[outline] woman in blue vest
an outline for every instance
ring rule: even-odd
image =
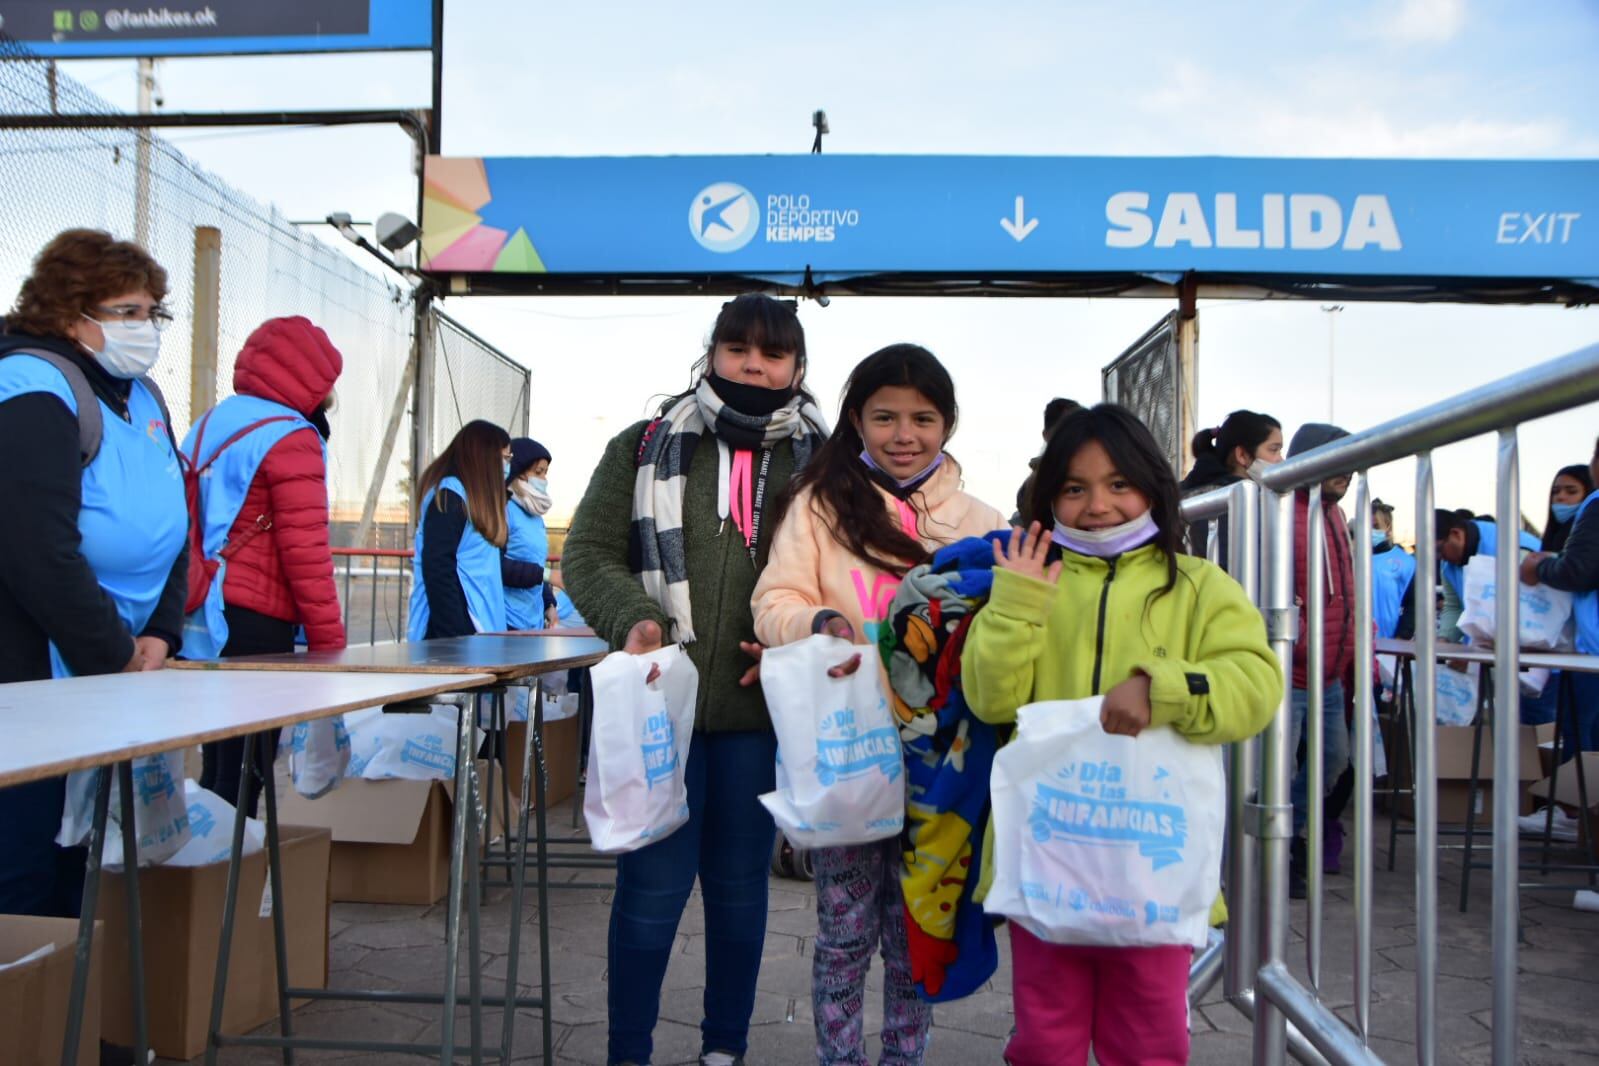
[[[1523,582],[1530,585],[1542,584],[1573,593],[1576,650],[1583,655],[1599,655],[1599,492],[1591,492],[1579,505],[1573,516],[1571,528],[1560,554],[1534,553],[1522,561],[1521,574]],[[1599,751],[1599,674],[1571,671],[1568,679],[1576,710],[1575,731],[1567,731],[1562,740],[1562,749],[1567,759],[1576,751]],[[1599,485],[1599,439],[1595,440],[1594,454],[1590,464],[1590,480]]]
[[[545,568],[548,560],[548,535],[544,518],[551,505],[547,479],[551,455],[543,445],[529,438],[517,438],[511,441],[511,457],[507,480],[507,508],[508,538],[503,569],[508,623],[512,630],[533,630],[553,625],[555,613],[554,590],[546,580]]]
[[[508,538],[504,490],[511,460],[510,439],[504,428],[476,419],[463,427],[440,456],[423,473],[417,489],[419,501],[407,638],[413,641],[507,630],[507,613],[501,554]]]
[[[1375,499],[1372,510],[1373,527],[1370,535],[1373,547],[1374,620],[1378,635],[1385,638],[1410,639],[1414,636],[1414,602],[1412,582],[1416,571],[1415,558],[1392,539],[1394,507]]]
[[[142,247],[97,230],[68,230],[54,238],[38,256],[10,314],[0,324],[0,456],[0,498],[11,504],[0,515],[0,683],[158,669],[181,645],[187,566],[187,514],[177,453],[160,393],[145,378],[159,358],[161,330],[171,319],[161,302],[167,294],[167,274]],[[56,847],[66,790],[63,778],[0,790],[0,913],[75,916],[80,906],[86,849]],[[98,440],[85,431],[99,414]]]
[[[1564,467],[1558,471],[1551,485],[1550,502],[1541,545],[1541,552],[1555,554],[1562,551],[1574,524],[1576,513],[1588,496],[1596,490],[1590,466],[1577,464]]]

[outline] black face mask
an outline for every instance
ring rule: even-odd
[[[794,388],[772,389],[729,381],[712,371],[707,378],[714,392],[729,406],[742,414],[758,417],[769,416],[787,404],[795,394]]]
[[[325,441],[330,439],[331,432],[326,409],[319,408],[305,416],[317,430]]]

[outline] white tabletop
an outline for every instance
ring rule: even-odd
[[[0,685],[0,788],[133,758],[380,705],[480,687],[495,680],[488,674],[299,673],[286,671],[183,671],[163,670]]]
[[[1520,652],[1519,661],[1522,669],[1538,668],[1576,672],[1599,673],[1599,657],[1569,652],[1524,651]],[[1496,652],[1492,649],[1449,643],[1438,641],[1435,648],[1435,659],[1490,664],[1496,663]],[[1415,658],[1416,650],[1415,641],[1378,638],[1375,643],[1375,653],[1381,655],[1386,654],[1409,658]]]

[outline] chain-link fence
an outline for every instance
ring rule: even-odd
[[[498,349],[437,308],[434,313],[435,371],[432,433],[434,454],[441,453],[462,426],[475,419],[484,419],[505,428],[512,437],[528,435],[530,405],[530,372]]]
[[[409,518],[404,465],[410,439],[408,406],[385,471],[376,470],[389,415],[411,354],[412,295],[407,288],[386,281],[258,202],[202,170],[161,137],[127,130],[0,130],[0,308],[9,307],[38,250],[63,228],[92,227],[141,241],[169,273],[168,302],[177,319],[163,334],[162,357],[153,375],[167,397],[179,436],[186,432],[192,417],[190,393],[196,226],[221,230],[219,322],[216,377],[218,398],[231,393],[233,360],[250,332],[266,318],[302,314],[324,328],[346,359],[329,447],[329,487],[336,533],[354,528],[374,478],[379,480],[379,525],[403,530]],[[115,110],[85,87],[0,39],[0,114],[106,114]],[[147,176],[141,176],[141,140],[148,160]]]
[[[1174,312],[1165,317],[1102,371],[1103,399],[1125,406],[1135,413],[1151,431],[1179,476],[1183,468],[1182,413],[1182,387],[1178,340],[1178,314]]]

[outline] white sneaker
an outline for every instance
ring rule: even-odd
[[[1577,820],[1556,806],[1554,812],[1551,831],[1551,839],[1564,842],[1575,842],[1578,838]],[[1521,833],[1531,836],[1540,837],[1544,834],[1548,817],[1547,812],[1543,810],[1518,818],[1518,823]]]

